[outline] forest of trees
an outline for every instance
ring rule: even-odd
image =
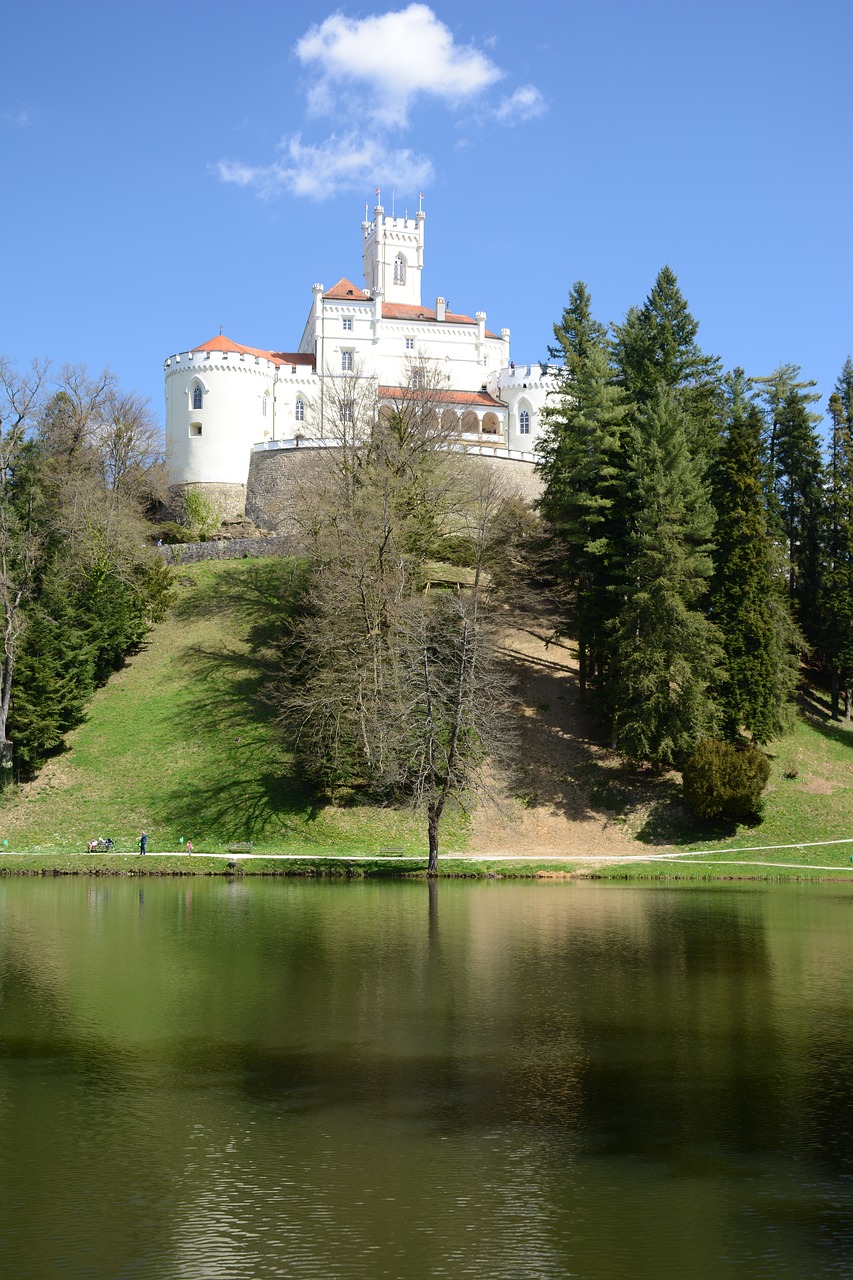
[[[555,375],[540,446],[543,495],[536,514],[491,471],[459,454],[449,396],[429,361],[420,358],[393,402],[379,402],[374,380],[354,373],[327,380],[326,428],[339,447],[317,452],[315,469],[287,495],[288,521],[296,523],[295,609],[284,619],[281,674],[272,696],[305,780],[340,801],[354,794],[384,802],[413,801],[426,813],[432,871],[436,864],[440,823],[448,800],[465,801],[488,759],[510,742],[511,698],[496,642],[498,609],[525,589],[545,594],[556,584],[559,632],[577,643],[581,696],[609,728],[613,747],[628,761],[663,770],[706,757],[723,774],[788,728],[803,660],[825,679],[834,718],[853,716],[853,361],[847,358],[829,402],[826,452],[818,430],[817,393],[792,364],[760,377],[726,371],[697,345],[697,327],[672,271],[664,267],[645,302],[609,329],[594,317],[588,289],[577,282],[555,331]],[[0,367],[0,620],[3,638],[0,677],[0,778],[30,776],[80,718],[93,690],[144,636],[169,602],[170,574],[145,542],[164,494],[160,436],[145,403],[121,390],[114,377],[34,364],[23,373],[4,361]],[[708,807],[707,778],[695,770],[691,785]],[[758,779],[766,762],[754,753],[746,773]]]
[[[540,508],[551,528],[553,572],[563,587],[560,630],[578,643],[581,692],[610,725],[613,744],[630,762],[681,767],[704,739],[718,738],[737,746],[767,743],[788,727],[802,658],[824,672],[831,690],[833,716],[850,718],[853,681],[853,361],[847,358],[828,405],[831,424],[828,460],[824,460],[814,406],[819,398],[796,366],[783,365],[767,376],[748,378],[740,368],[727,373],[697,345],[697,326],[670,268],[662,268],[646,301],[609,330],[593,316],[589,291],[576,282],[555,333],[551,356],[559,362],[558,388],[551,400],[541,452],[544,494]]]
[[[146,515],[161,499],[164,484],[161,434],[144,400],[122,390],[109,371],[93,379],[83,368],[66,366],[54,377],[47,363],[35,362],[23,373],[5,359],[0,361],[0,617],[2,640],[0,681],[0,782],[29,777],[80,720],[92,692],[145,636],[151,623],[163,615],[170,593],[170,572],[146,544]]]

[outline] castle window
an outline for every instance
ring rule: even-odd
[[[411,371],[411,386],[413,390],[418,390],[423,389],[425,382],[424,370],[420,368],[413,368]]]
[[[415,341],[413,337],[406,337],[405,342],[405,350],[414,350],[415,345]]]
[[[345,317],[342,322],[344,331],[352,331],[353,327],[353,321],[351,317]]]
[[[352,372],[354,365],[354,352],[351,350],[341,350],[341,367],[343,372]]]
[[[190,423],[189,433],[191,437],[200,437],[202,434],[202,423]]]
[[[526,435],[530,434],[530,415],[528,409],[524,409],[520,411],[519,420],[519,434]]]
[[[195,410],[200,410],[203,406],[203,392],[200,384],[196,383],[193,387],[192,396],[192,408]]]
[[[394,284],[405,284],[406,274],[406,264],[405,259],[402,254],[398,254],[395,259],[394,264]]]
[[[304,402],[301,398],[296,400],[295,407],[295,420],[298,422],[303,422],[305,417],[305,411]]]
[[[345,424],[351,424],[353,421],[353,405],[349,402],[342,403],[340,408],[341,418],[341,422]]]
[[[262,398],[262,415],[266,417],[268,409],[267,407],[268,401],[268,393],[265,393]]]

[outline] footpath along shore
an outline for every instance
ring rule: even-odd
[[[538,868],[577,870],[580,874],[609,867],[639,868],[654,865],[703,869],[705,879],[710,869],[729,880],[735,872],[758,868],[817,873],[829,871],[846,879],[853,875],[853,858],[848,858],[846,846],[853,846],[853,837],[826,841],[798,842],[776,845],[732,846],[707,850],[669,850],[655,854],[642,849],[628,854],[551,852],[518,854],[508,850],[466,853],[453,851],[439,855],[439,864],[451,874],[461,872],[466,867],[500,866],[504,875],[512,866],[516,875],[536,875]],[[358,866],[380,871],[423,872],[426,853],[391,852],[382,854],[312,853],[196,852],[188,855],[184,850],[90,854],[76,851],[69,853],[28,852],[0,850],[0,874],[108,874],[111,867],[120,874],[129,861],[134,866],[130,874],[192,874],[195,866],[203,875],[206,863],[225,864],[232,869],[240,868],[241,874],[276,874],[274,870],[263,872],[250,864],[288,864],[304,873],[315,869]],[[824,850],[846,855],[834,863],[789,860],[791,854],[807,857],[806,850]],[[774,853],[783,856],[758,858],[750,855]],[[173,864],[169,870],[160,869],[166,861]],[[143,865],[142,857],[152,861]]]

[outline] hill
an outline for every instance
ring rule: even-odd
[[[146,645],[95,696],[86,723],[69,736],[67,751],[50,761],[36,781],[9,792],[0,803],[0,836],[17,848],[48,851],[82,847],[93,834],[112,835],[120,849],[132,850],[143,826],[154,849],[181,849],[181,839],[192,839],[196,849],[222,853],[231,842],[252,841],[256,852],[371,852],[388,849],[424,852],[424,826],[409,810],[321,806],[302,788],[263,692],[275,671],[275,613],[286,608],[290,577],[286,560],[212,561],[179,569],[177,604]],[[853,835],[853,732],[829,721],[826,704],[816,693],[804,698],[796,732],[771,748],[773,770],[762,822],[749,829],[699,829],[681,807],[677,774],[657,776],[624,768],[579,706],[575,665],[568,649],[552,640],[548,617],[507,614],[503,655],[517,688],[520,737],[513,768],[493,781],[496,800],[478,803],[471,818],[450,814],[443,829],[443,848],[493,853],[642,856],[649,846],[711,848],[732,844],[766,845],[837,839]]]

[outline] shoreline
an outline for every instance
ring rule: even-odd
[[[722,850],[673,851],[619,855],[572,854],[448,853],[440,855],[438,879],[588,880],[616,882],[695,883],[746,881],[756,882],[853,883],[853,860],[847,850],[853,839],[835,841]],[[426,880],[426,854],[212,853],[149,852],[145,853],[26,852],[0,851],[0,876],[45,877],[53,876],[173,878],[178,877],[359,879]],[[776,849],[791,851],[790,859],[742,858],[737,855]],[[802,861],[808,847],[821,847],[821,861]],[[835,862],[829,860],[826,846],[845,846]]]

